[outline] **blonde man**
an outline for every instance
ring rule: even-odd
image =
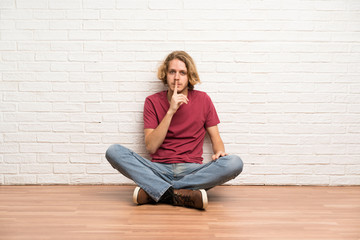
[[[179,206],[190,207],[200,209],[206,209],[208,202],[206,190],[229,181],[241,173],[244,164],[238,156],[227,154],[217,126],[220,122],[214,106],[209,96],[204,92],[194,90],[194,86],[200,81],[193,59],[184,51],[176,51],[169,54],[158,69],[158,78],[167,86],[167,90],[148,96],[145,101],[144,108],[144,131],[146,148],[151,156],[151,162],[123,146],[116,144],[111,146],[106,153],[106,157],[112,166],[125,176],[133,180],[139,186],[134,189],[133,200],[136,204],[144,204],[161,202]],[[203,143],[206,132],[210,135],[213,150],[212,161],[203,165]]]

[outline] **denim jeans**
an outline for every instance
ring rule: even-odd
[[[106,152],[106,157],[110,164],[122,174],[132,180],[152,197],[157,203],[163,194],[171,187],[175,189],[209,189],[222,184],[236,177],[241,173],[243,166],[242,160],[237,155],[231,155],[225,156],[205,164],[191,163],[185,163],[167,164],[152,162],[140,156],[126,147],[117,144],[110,146]]]

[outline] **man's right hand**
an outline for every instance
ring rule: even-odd
[[[170,107],[168,112],[172,114],[175,114],[179,107],[183,104],[188,104],[189,100],[184,94],[178,94],[178,89],[177,85],[178,81],[175,81],[174,91],[173,92],[170,102]]]

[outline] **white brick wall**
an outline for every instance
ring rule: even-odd
[[[360,185],[360,3],[355,0],[293,0],[289,1],[271,0],[240,1],[228,0],[178,0],[174,1],[156,0],[0,0],[0,184],[99,184],[132,183],[112,169],[103,155],[111,143],[120,143],[146,156],[142,130],[142,110],[145,97],[164,88],[154,75],[159,62],[172,50],[186,50],[195,58],[203,82],[197,89],[207,91],[214,101],[222,122],[219,127],[228,152],[242,157],[245,163],[244,174],[229,183],[236,184],[344,185]],[[204,156],[208,159],[211,154],[210,139],[206,139]]]

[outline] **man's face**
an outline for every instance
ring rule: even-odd
[[[187,69],[185,63],[180,60],[176,59],[172,59],[169,63],[167,74],[167,83],[171,91],[174,91],[175,83],[176,81],[177,85],[177,92],[180,93],[187,89],[188,85],[188,80]]]

